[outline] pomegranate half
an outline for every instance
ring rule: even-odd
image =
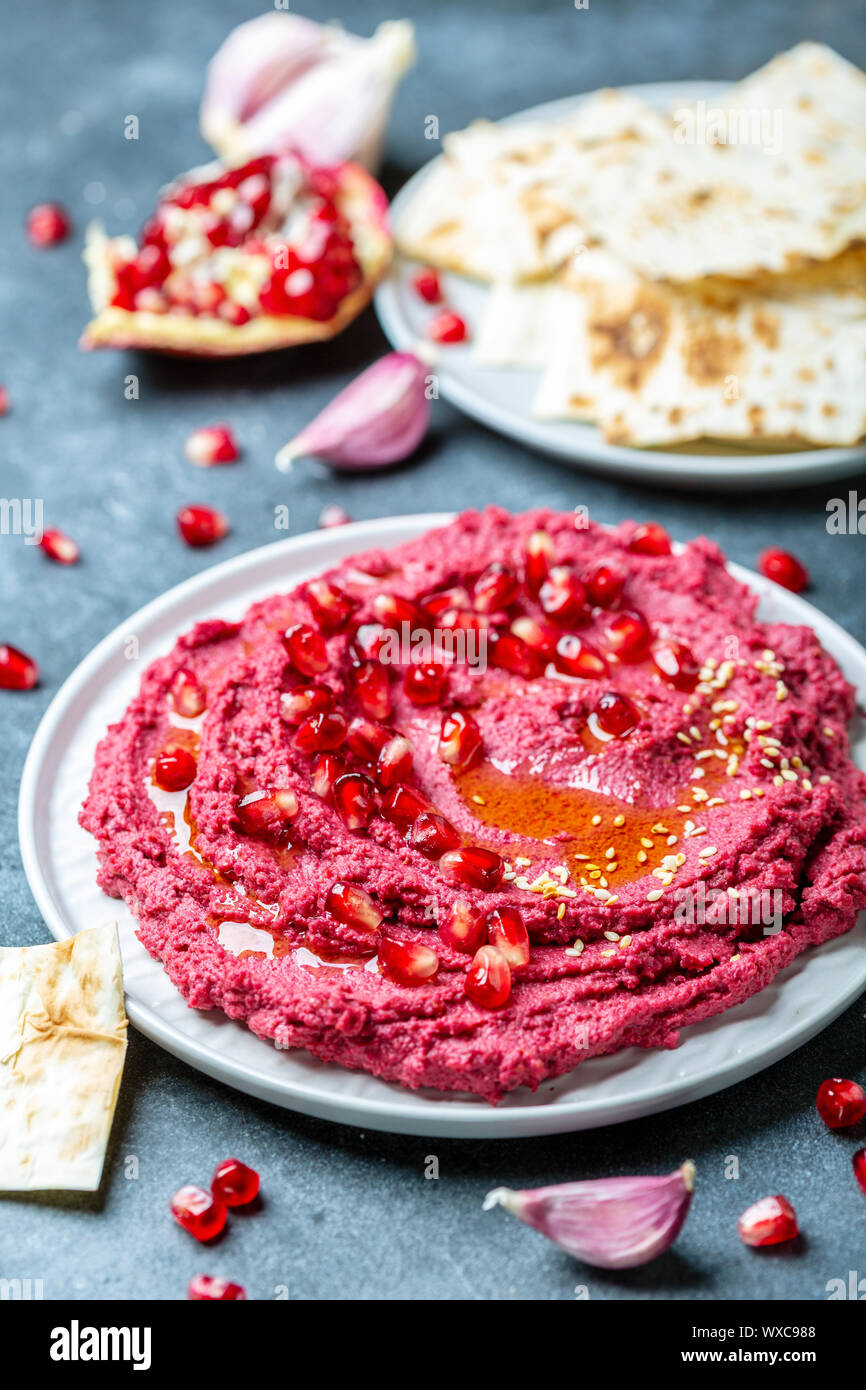
[[[215,162],[180,177],[163,191],[155,212],[143,230],[139,245],[129,236],[109,238],[99,225],[89,229],[85,254],[95,316],[80,339],[82,348],[138,348],[198,357],[243,355],[331,338],[348,325],[366,306],[391,257],[392,242],[387,219],[387,199],[376,181],[357,164],[347,163],[328,169],[314,167],[295,154],[262,155],[236,166]]]

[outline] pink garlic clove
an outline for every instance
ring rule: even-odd
[[[427,369],[412,353],[394,353],[386,355],[366,369],[334,398],[309,425],[277,454],[275,461],[278,468],[288,473],[296,457],[315,456],[341,469],[359,471],[386,466],[407,458],[417,447],[427,430],[430,414],[430,402],[427,392]]]
[[[635,1267],[651,1261],[670,1247],[683,1225],[691,1203],[696,1167],[688,1160],[667,1176],[618,1177],[565,1184],[524,1191],[498,1188],[488,1194],[483,1204],[486,1211],[499,1204],[570,1254],[593,1266],[614,1269]]]
[[[210,63],[200,117],[202,134],[225,160],[239,161],[252,155],[292,149],[320,167],[356,159],[372,170],[380,161],[384,133],[397,85],[415,60],[414,32],[408,20],[382,23],[370,39],[362,39],[334,25],[321,25],[293,14],[277,11],[246,22],[232,31]]]

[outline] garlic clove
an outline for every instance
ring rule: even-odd
[[[385,466],[406,459],[417,447],[427,430],[430,414],[430,401],[427,394],[427,369],[412,353],[393,352],[376,361],[339,393],[304,430],[278,452],[275,461],[278,468],[288,473],[296,457],[316,456],[338,468],[359,471]]]
[[[372,171],[380,162],[385,129],[397,86],[415,59],[414,30],[408,21],[383,22],[370,39],[362,39],[331,25],[322,26],[287,13],[274,13],[240,26],[231,33],[210,64],[201,113],[201,132],[224,158],[236,159],[292,148],[318,166],[356,160]]]
[[[691,1202],[695,1176],[694,1163],[687,1161],[667,1176],[618,1177],[550,1186],[533,1190],[517,1191],[502,1187],[490,1192],[483,1203],[485,1211],[499,1204],[572,1255],[593,1266],[615,1269],[635,1267],[649,1262],[670,1247],[684,1223]]]

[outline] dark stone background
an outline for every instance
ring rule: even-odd
[[[14,407],[0,425],[0,494],[44,498],[47,519],[78,537],[85,559],[75,570],[53,566],[17,537],[0,537],[0,637],[32,652],[42,662],[43,685],[31,695],[0,694],[0,941],[16,945],[48,939],[19,865],[15,819],[17,785],[26,750],[43,710],[63,679],[102,636],[137,607],[204,566],[272,539],[274,505],[289,503],[294,533],[314,528],[322,504],[339,500],[357,519],[460,505],[586,504],[598,520],[656,516],[681,538],[705,531],[745,565],[771,540],[790,546],[812,569],[812,601],[865,641],[863,538],[827,535],[825,502],[850,484],[736,497],[626,487],[537,457],[439,405],[432,437],[417,464],[354,481],[302,471],[289,484],[274,471],[272,455],[343,383],[386,346],[371,311],[333,345],[212,365],[77,351],[76,340],[88,313],[80,254],[83,227],[96,214],[114,231],[137,229],[163,180],[203,159],[196,116],[205,62],[234,24],[265,7],[250,0],[101,4],[96,0],[6,2],[0,90],[0,375]],[[769,1071],[710,1099],[629,1125],[548,1139],[481,1143],[367,1135],[272,1108],[209,1081],[133,1032],[105,1183],[99,1196],[4,1200],[0,1209],[0,1276],[43,1278],[47,1298],[179,1298],[195,1271],[230,1274],[261,1300],[285,1284],[293,1298],[572,1299],[576,1285],[587,1284],[593,1298],[822,1299],[828,1279],[866,1270],[866,1205],[854,1186],[848,1159],[855,1141],[826,1132],[813,1109],[816,1086],[828,1074],[863,1076],[866,1066],[862,1001],[809,1045]],[[832,0],[719,4],[716,0],[592,0],[586,12],[563,0],[351,4],[309,1],[304,11],[368,33],[379,19],[407,12],[417,25],[421,61],[402,87],[392,125],[385,179],[391,192],[433,152],[423,137],[423,117],[438,114],[442,131],[598,85],[695,77],[736,79],[804,36],[825,40],[866,67],[866,4]],[[644,1269],[616,1276],[587,1270],[502,1213],[481,1214],[481,1197],[495,1183],[529,1186],[598,1174],[668,1170],[688,1154],[698,1162],[699,1189],[691,1217],[674,1250]],[[236,1151],[261,1169],[265,1195],[262,1212],[239,1217],[216,1249],[200,1250],[168,1217],[168,1197],[183,1181],[207,1179],[216,1160]],[[798,1249],[748,1253],[735,1237],[734,1218],[752,1199],[781,1189],[795,1202],[805,1235]],[[189,429],[224,417],[233,423],[246,452],[237,467],[193,474],[181,451]],[[175,538],[173,516],[178,504],[208,499],[230,513],[232,534],[212,553],[191,552]],[[46,198],[62,199],[77,220],[75,240],[43,254],[29,248],[21,228],[28,205]],[[123,376],[140,374],[141,400],[123,401]],[[140,116],[141,140],[123,139],[123,118]],[[725,1156],[739,1158],[740,1180],[724,1180]],[[429,1153],[439,1158],[439,1181],[422,1176]],[[138,1181],[123,1177],[128,1154],[140,1160]]]

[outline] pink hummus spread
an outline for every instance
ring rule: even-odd
[[[855,694],[810,628],[757,622],[755,596],[729,575],[717,546],[700,538],[674,556],[658,527],[575,525],[575,515],[488,509],[392,550],[358,554],[316,581],[252,606],[240,624],[201,622],[145,673],[137,698],[101,742],[81,823],[99,840],[99,884],[133,909],[141,939],[193,1008],[222,1010],[264,1038],[408,1086],[477,1093],[491,1101],[624,1047],[674,1047],[684,1026],[719,1013],[762,989],[801,951],[849,930],[866,901],[866,779],[851,763],[846,732]]]

